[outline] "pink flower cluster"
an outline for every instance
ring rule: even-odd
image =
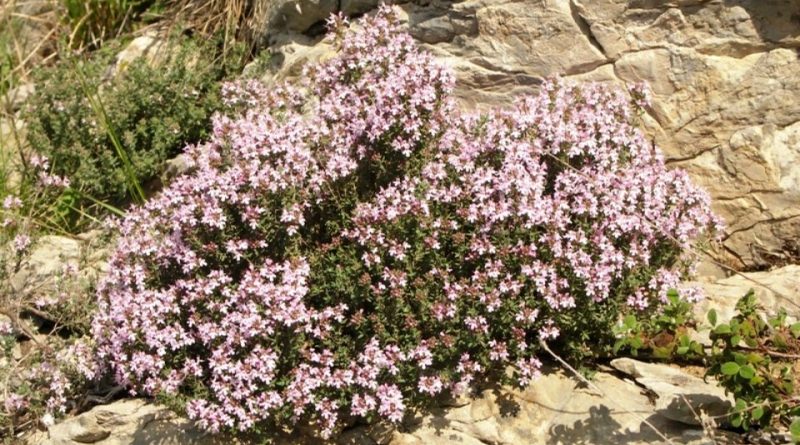
[[[119,222],[120,238],[98,292],[99,308],[93,324],[99,362],[107,363],[117,382],[137,393],[185,397],[187,414],[210,431],[250,429],[261,424],[314,421],[325,437],[335,431],[343,414],[400,421],[407,407],[442,393],[462,393],[482,373],[514,365],[520,384],[538,377],[537,340],[555,338],[567,328],[562,317],[635,294],[633,306],[657,306],[666,280],[652,277],[683,273],[685,260],[679,253],[716,222],[708,209],[708,197],[691,184],[684,172],[667,170],[659,154],[631,124],[634,117],[626,94],[596,86],[579,88],[560,81],[546,82],[538,96],[527,98],[512,109],[480,116],[458,113],[452,98],[453,76],[416,47],[389,8],[382,8],[377,15],[365,18],[357,31],[345,31],[345,20],[335,17],[339,55],[308,71],[304,88],[268,87],[254,81],[226,86],[223,95],[240,114],[216,117],[211,141],[188,149],[195,171],[177,179],[161,194]],[[327,280],[347,269],[342,291]]]

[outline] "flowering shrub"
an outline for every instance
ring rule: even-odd
[[[195,169],[118,224],[121,233],[108,276],[99,286],[99,310],[92,326],[101,362],[108,363],[117,381],[137,393],[168,397],[208,430],[240,430],[313,421],[325,437],[351,417],[400,421],[406,411],[439,395],[465,392],[472,381],[513,368],[516,380],[523,386],[539,374],[538,343],[542,339],[577,355],[614,337],[611,328],[623,311],[655,311],[692,264],[684,249],[716,225],[705,194],[692,185],[683,171],[667,171],[660,155],[633,125],[635,110],[625,93],[594,85],[580,88],[559,80],[546,82],[537,96],[526,98],[512,109],[481,115],[458,113],[452,98],[453,76],[416,47],[386,7],[355,31],[348,31],[342,18],[333,18],[339,55],[307,72],[305,86],[272,88],[251,81],[225,87],[224,96],[239,115],[214,119],[212,140],[189,149]],[[644,100],[644,90],[632,91],[637,100]]]

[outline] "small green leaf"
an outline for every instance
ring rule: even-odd
[[[749,365],[745,365],[740,367],[739,371],[739,375],[744,378],[749,380],[755,376],[755,369],[753,368]]]
[[[707,318],[712,327],[716,326],[717,320],[717,314],[715,309],[711,309],[707,314]]]
[[[764,409],[763,406],[757,406],[751,413],[751,418],[756,421],[763,417],[764,413]]]
[[[800,441],[800,417],[794,419],[790,426],[790,430],[793,440],[798,441]]]
[[[736,346],[741,342],[741,336],[737,335],[735,335],[731,337],[731,345]]]
[[[736,362],[727,362],[723,364],[722,365],[720,369],[723,375],[733,376],[735,375],[739,372],[740,366]]]
[[[790,326],[790,330],[793,336],[797,338],[800,338],[800,322],[796,323],[795,323]]]
[[[630,314],[625,317],[623,321],[623,325],[629,329],[633,329],[636,325],[636,317],[632,314]]]
[[[731,333],[731,329],[730,325],[726,324],[721,324],[715,328],[713,332],[716,334],[721,334],[719,335],[725,334],[729,334]]]
[[[677,348],[677,354],[682,355],[684,355],[688,353],[689,349],[689,347],[687,346],[681,346]]]
[[[667,292],[667,297],[669,301],[673,304],[677,304],[679,301],[679,294],[677,290],[675,289],[669,289]]]

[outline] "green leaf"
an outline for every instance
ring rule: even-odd
[[[675,289],[669,289],[667,292],[667,297],[669,301],[673,304],[677,304],[679,301],[679,294],[677,290]]]
[[[723,375],[732,376],[736,375],[739,371],[740,367],[736,362],[727,362],[723,364],[722,365],[720,369]]]
[[[726,324],[721,324],[715,328],[713,332],[716,334],[721,334],[719,335],[725,334],[729,334],[731,333],[731,329],[730,325]]]
[[[684,355],[688,353],[689,349],[689,347],[687,346],[681,346],[677,348],[677,354],[682,355]]]
[[[707,314],[707,318],[712,327],[716,326],[717,320],[717,314],[715,309],[711,309]]]
[[[731,337],[731,345],[736,346],[741,342],[741,336],[739,335],[735,335]]]
[[[790,326],[790,330],[793,336],[797,338],[800,338],[800,322],[796,323],[795,323]]]
[[[790,430],[792,437],[794,441],[800,441],[800,417],[794,419],[790,426]]]
[[[630,329],[633,329],[636,325],[636,318],[633,314],[629,314],[624,318],[623,323],[624,326]]]
[[[756,421],[757,421],[762,418],[764,414],[764,410],[763,406],[759,406],[752,410],[751,414],[751,418]]]
[[[756,364],[760,363],[764,361],[764,357],[754,352],[752,352],[747,355],[747,362],[754,364]]]
[[[739,375],[744,378],[746,379],[750,379],[754,377],[756,373],[754,368],[753,368],[749,365],[745,365],[740,367],[739,371]]]

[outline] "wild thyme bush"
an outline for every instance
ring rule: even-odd
[[[524,99],[512,108],[481,115],[458,112],[452,94],[453,76],[416,47],[387,7],[349,32],[342,18],[333,19],[339,55],[307,72],[305,86],[268,88],[254,81],[227,87],[224,94],[239,116],[215,118],[212,139],[189,150],[195,169],[120,222],[121,237],[99,290],[99,309],[93,327],[100,362],[108,363],[117,381],[137,393],[166,397],[208,430],[249,430],[314,421],[326,436],[351,417],[400,421],[406,411],[442,395],[464,392],[475,379],[502,374],[513,366],[515,380],[523,386],[539,374],[539,340],[547,341],[577,355],[613,339],[612,327],[622,312],[657,310],[692,262],[683,250],[715,226],[707,195],[691,184],[685,172],[666,169],[661,156],[634,126],[635,114],[626,93],[596,85],[578,87],[558,80],[545,83],[538,95]]]
[[[92,203],[97,200],[116,205],[127,201],[133,188],[142,187],[161,173],[166,160],[178,154],[186,144],[200,141],[208,136],[211,115],[220,109],[219,80],[239,71],[235,55],[230,56],[227,63],[222,62],[220,50],[215,42],[199,43],[189,40],[171,42],[173,46],[163,63],[151,67],[143,57],[134,61],[116,78],[111,77],[114,51],[106,48],[84,61],[69,57],[53,67],[40,70],[37,74],[37,91],[30,100],[26,120],[28,124],[28,139],[34,151],[50,159],[54,173],[69,178],[72,186],[61,195],[57,214],[50,216],[62,226],[79,228],[84,221],[76,208],[93,215]],[[113,139],[118,140],[130,166],[120,155]]]

